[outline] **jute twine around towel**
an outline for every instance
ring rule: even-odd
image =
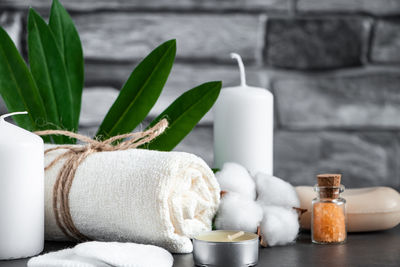
[[[62,159],[67,159],[61,168],[56,179],[53,189],[53,195],[52,199],[53,209],[57,225],[67,237],[80,241],[92,240],[78,230],[74,223],[70,212],[69,199],[69,195],[74,177],[78,167],[88,156],[94,153],[108,151],[117,151],[137,148],[138,147],[149,142],[164,132],[168,125],[168,121],[164,119],[151,128],[142,132],[129,133],[112,137],[104,141],[94,140],[87,136],[68,131],[58,130],[47,130],[34,132],[39,136],[50,135],[61,135],[77,139],[87,144],[85,145],[61,145],[45,150],[44,154],[61,149],[65,149],[67,151],[58,156],[45,167],[45,171],[52,167]],[[115,145],[113,145],[115,142],[122,139],[127,139]]]

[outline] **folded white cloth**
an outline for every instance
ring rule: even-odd
[[[152,266],[163,267],[171,267],[173,264],[173,256],[166,250],[156,246],[131,243],[107,242],[88,242],[77,245],[74,249],[74,252],[78,255],[83,257],[97,259],[113,266],[134,267],[148,267]]]
[[[191,253],[193,248],[189,237],[211,229],[211,221],[218,207],[220,189],[212,171],[203,160],[194,155],[181,152],[164,152],[136,149],[131,150],[93,153],[78,167],[69,196],[70,211],[75,225],[79,231],[85,235],[97,240],[110,241],[125,241],[157,245],[175,253]],[[68,240],[56,224],[52,205],[53,185],[64,160],[62,160],[46,172],[45,193],[45,226],[46,240]],[[45,159],[46,165],[66,150],[59,150],[48,153]]]
[[[110,265],[95,259],[83,257],[75,254],[73,249],[65,249],[58,251],[49,253],[32,258],[28,262],[28,267],[109,267]]]
[[[94,241],[79,244],[71,249],[66,249],[56,252],[52,252],[39,256],[33,258],[28,261],[28,267],[107,267],[111,266],[122,267],[148,267],[152,266],[163,267],[171,267],[173,264],[173,257],[169,252],[162,248],[150,245],[137,244],[133,243],[103,242],[98,242]]]

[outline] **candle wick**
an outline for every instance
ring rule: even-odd
[[[8,117],[16,115],[28,114],[28,112],[26,111],[21,111],[19,112],[15,112],[4,114],[0,116],[0,119],[3,120]]]
[[[238,238],[244,235],[244,232],[242,231],[240,231],[232,235],[229,235],[227,236],[230,241],[234,241],[233,240]]]
[[[247,86],[246,83],[245,69],[244,66],[242,59],[240,55],[236,53],[231,53],[231,58],[236,59],[238,63],[240,74],[241,86]]]

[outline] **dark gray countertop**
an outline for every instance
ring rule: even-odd
[[[296,243],[292,245],[286,246],[260,249],[260,257],[258,266],[269,266],[273,267],[282,266],[322,266],[326,267],[333,266],[338,266],[342,267],[351,266],[360,266],[364,267],[371,266],[377,266],[381,267],[388,266],[400,267],[400,226],[391,230],[367,233],[349,234],[347,243],[340,245],[320,245],[312,244],[310,240],[310,234],[306,232],[301,233]],[[183,254],[181,255],[174,255],[174,266],[179,267],[193,266],[193,259],[191,254]],[[45,251],[51,251],[73,246],[73,243],[46,242]],[[28,259],[10,261],[0,261],[0,267],[21,267],[26,265]]]

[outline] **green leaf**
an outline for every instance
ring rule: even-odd
[[[216,173],[220,171],[220,169],[218,168],[212,168],[213,173]]]
[[[28,20],[28,51],[29,61],[33,77],[35,81],[44,102],[46,110],[48,122],[48,128],[62,128],[74,131],[74,109],[71,102],[73,98],[69,82],[61,53],[56,43],[54,36],[49,27],[41,17],[32,9],[30,9]],[[55,143],[72,142],[68,138],[62,137],[54,137]]]
[[[79,118],[81,107],[82,92],[84,83],[84,62],[81,42],[78,33],[70,16],[58,0],[53,0],[49,21],[49,26],[54,35],[57,44],[62,54],[70,83],[72,95],[73,115],[73,129],[77,131],[79,124]]]
[[[46,122],[46,115],[43,102],[38,89],[26,64],[19,53],[13,42],[4,29],[0,27],[0,93],[7,106],[8,112],[24,111],[28,111],[28,116],[15,116],[13,119],[18,125],[28,130],[32,131],[40,129],[40,124]]]
[[[106,115],[96,135],[98,138],[103,139],[120,134],[131,132],[144,119],[156,102],[168,77],[174,61],[176,52],[176,40],[171,40],[162,44],[154,50],[136,67],[123,87],[118,97]]]
[[[165,118],[168,120],[169,124],[168,128],[159,136],[148,144],[143,146],[143,148],[153,149],[151,150],[169,151],[173,149],[194,127],[210,109],[217,99],[221,89],[222,83],[218,81],[205,83],[186,92],[178,98],[163,112],[154,120],[151,123],[148,128],[152,127],[162,119]]]

